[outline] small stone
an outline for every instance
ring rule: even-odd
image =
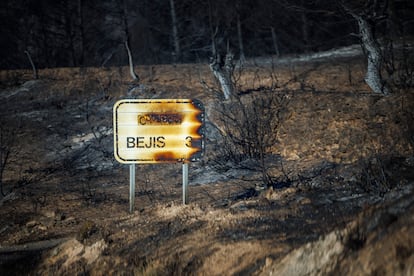
[[[43,216],[47,217],[48,218],[54,218],[56,214],[54,213],[56,212],[52,211],[48,210],[49,211],[45,211],[43,212]]]
[[[265,262],[265,267],[270,267],[271,266],[273,262],[271,258],[270,257],[266,257]]]
[[[45,231],[47,230],[47,227],[43,225],[39,225],[37,228],[38,230]]]
[[[37,225],[38,225],[38,222],[34,220],[30,221],[26,223],[26,227],[31,228],[32,228]]]

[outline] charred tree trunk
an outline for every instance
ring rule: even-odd
[[[271,32],[273,44],[276,56],[279,57],[280,55],[279,47],[278,44],[277,37],[274,27],[271,27]]]
[[[212,72],[216,79],[219,83],[222,91],[224,95],[225,100],[229,100],[232,96],[234,92],[234,85],[232,79],[234,68],[234,56],[229,49],[229,44],[227,47],[227,53],[224,59],[219,53],[218,46],[216,40],[219,28],[217,22],[214,22],[213,9],[211,1],[208,1],[209,7],[209,24],[211,37],[212,49],[212,55],[209,66]]]
[[[181,58],[181,52],[179,39],[178,32],[178,23],[175,8],[174,0],[170,0],[170,10],[172,22],[172,35],[174,47],[173,57],[173,61],[174,63],[180,60]]]
[[[211,1],[208,1],[209,9],[209,24],[211,40],[211,47],[212,55],[215,59],[217,57],[218,53],[217,49],[216,38],[218,31],[218,24],[215,24],[214,22],[213,9]]]
[[[127,39],[125,42],[125,46],[128,56],[129,64],[130,74],[133,80],[135,81],[139,81],[139,78],[137,74],[135,73],[134,68],[133,60],[131,50],[130,52],[129,43]]]
[[[83,6],[82,8],[83,3],[82,0],[78,0],[78,18],[77,22],[78,26],[80,39],[79,40],[79,50],[80,54],[78,64],[81,66],[83,66],[85,62],[85,51],[84,47],[85,39],[85,34],[83,16]]]
[[[10,150],[9,146],[11,145],[7,145],[5,140],[6,140],[4,136],[5,136],[4,130],[0,124],[0,192],[2,196],[5,196],[6,195],[3,189],[3,176],[5,169],[7,163],[10,155]]]
[[[309,22],[307,13],[306,8],[305,8],[301,11],[300,18],[301,16],[302,26],[302,35],[304,44],[304,48],[305,52],[309,52],[310,48],[309,33]],[[301,2],[302,7],[305,7],[306,3],[306,2],[307,1],[303,0]]]
[[[31,65],[33,72],[33,77],[34,79],[38,79],[38,72],[36,67],[34,63],[28,50],[26,50],[25,53],[27,56]]]
[[[212,58],[210,64],[210,68],[221,87],[221,89],[224,95],[225,100],[229,100],[233,96],[234,92],[234,85],[232,79],[234,68],[234,55],[229,51],[223,61],[219,54]]]
[[[364,48],[367,58],[367,72],[364,80],[374,93],[385,95],[390,93],[389,89],[381,75],[381,71],[383,67],[383,58],[380,45],[376,39],[374,31],[375,23],[382,19],[384,17],[383,13],[378,14],[377,10],[378,8],[378,1],[368,2],[363,9],[358,12],[356,8],[351,8],[348,3],[340,2],[342,8],[354,18],[357,22],[359,30],[359,36],[361,40],[362,47]]]
[[[365,81],[372,90],[376,93],[386,95],[390,93],[384,81],[381,74],[381,67],[382,62],[380,45],[379,45],[374,36],[372,24],[365,18],[355,14],[351,14],[357,21],[359,29],[360,36],[362,43],[367,55],[367,72],[365,77]]]
[[[246,58],[245,57],[243,41],[242,30],[241,22],[239,14],[237,17],[237,25],[238,39],[239,45],[240,59],[240,63],[242,66],[245,62]]]
[[[124,42],[128,57],[130,73],[131,76],[134,81],[139,81],[139,78],[137,74],[135,73],[134,68],[133,59],[131,51],[129,46],[129,29],[128,24],[127,9],[125,1],[123,1],[123,12],[122,17],[124,30],[125,40]]]

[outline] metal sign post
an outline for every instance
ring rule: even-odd
[[[188,204],[188,171],[189,165],[188,163],[184,163],[182,164],[182,168],[183,186],[183,203],[184,205]]]
[[[135,194],[135,163],[131,164],[130,165],[130,195],[129,199],[130,203],[130,210],[129,208],[130,213],[133,213],[134,208]]]

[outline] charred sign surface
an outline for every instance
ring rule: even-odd
[[[204,109],[202,103],[193,99],[166,99],[160,100],[146,99],[133,99],[129,100],[121,100],[115,103],[113,110],[114,138],[114,153],[115,157],[119,162],[128,164],[137,163],[155,163],[196,161],[201,158],[204,148],[203,132],[204,124]]]

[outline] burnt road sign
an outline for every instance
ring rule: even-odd
[[[116,102],[113,108],[114,140],[114,154],[117,161],[124,164],[145,163],[156,163],[197,161],[201,158],[204,148],[203,130],[204,126],[204,107],[200,101],[192,99],[127,99]]]

